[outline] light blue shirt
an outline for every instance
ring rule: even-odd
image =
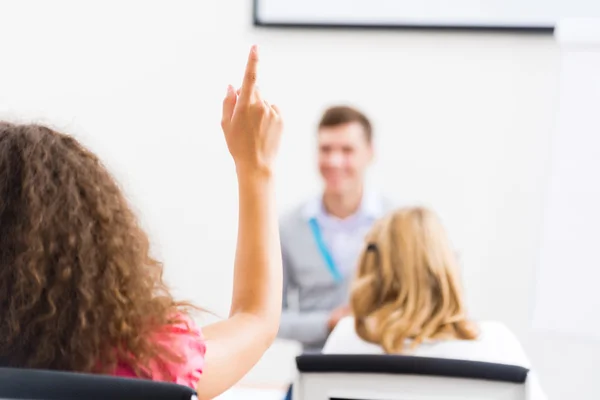
[[[316,218],[325,244],[333,259],[336,267],[345,278],[353,274],[357,264],[359,256],[363,246],[365,237],[375,221],[382,216],[384,212],[381,199],[372,192],[366,192],[357,211],[352,215],[343,219],[338,218],[327,213],[321,197],[314,198],[305,205],[304,216],[308,222],[312,218]]]

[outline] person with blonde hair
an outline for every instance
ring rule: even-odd
[[[411,207],[396,210],[376,223],[366,237],[351,291],[351,316],[340,321],[326,342],[323,353],[334,354],[400,354],[429,357],[459,359],[517,365],[530,368],[530,364],[519,342],[508,328],[497,322],[486,322],[476,323],[468,318],[463,290],[460,280],[458,261],[442,223],[434,212],[424,207]],[[533,399],[546,399],[534,373],[530,372],[527,384]]]

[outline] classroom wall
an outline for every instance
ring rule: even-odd
[[[549,167],[549,149],[557,98],[558,50],[551,36],[448,33],[305,31],[253,29],[249,1],[222,0],[151,2],[99,2],[0,1],[2,62],[0,66],[0,111],[5,118],[45,121],[73,133],[99,153],[119,179],[151,235],[155,253],[165,261],[167,278],[177,293],[225,316],[229,305],[237,217],[235,173],[219,128],[220,103],[228,83],[239,85],[248,45],[257,42],[262,49],[260,85],[266,97],[282,107],[287,126],[278,163],[278,196],[281,213],[320,188],[314,164],[315,125],[323,107],[344,101],[362,108],[374,120],[377,154],[369,182],[401,204],[423,203],[436,209],[448,228],[461,259],[470,312],[475,318],[502,320],[520,337],[551,398],[599,398],[600,387],[591,361],[600,359],[600,344],[531,330],[531,321],[545,184]]]

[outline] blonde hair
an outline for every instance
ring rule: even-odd
[[[366,341],[380,345],[386,353],[402,353],[407,339],[412,339],[411,349],[424,341],[432,339],[475,339],[478,333],[474,324],[467,319],[456,258],[441,222],[432,211],[419,207],[398,210],[377,222],[367,236],[365,248],[362,253],[351,295],[351,305],[355,319],[355,328],[358,335]]]

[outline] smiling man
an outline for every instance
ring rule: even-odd
[[[390,208],[388,201],[365,188],[365,175],[374,155],[372,140],[373,135],[371,123],[365,115],[356,109],[346,106],[336,106],[325,110],[318,127],[318,156],[319,170],[324,182],[323,192],[291,212],[282,219],[280,227],[284,272],[283,313],[278,337],[302,342],[305,352],[320,351],[328,336],[339,320],[349,313],[348,302],[349,288],[363,243],[364,237],[374,222]]]

